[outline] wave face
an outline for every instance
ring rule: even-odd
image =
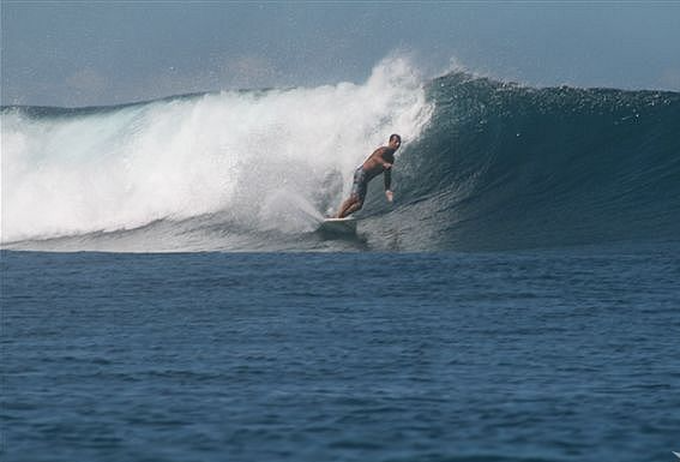
[[[428,238],[413,244],[414,248],[495,249],[584,245],[633,240],[675,240],[680,233],[680,94],[669,92],[560,88],[533,89],[456,73],[433,80],[428,87],[428,99],[436,102],[437,108],[427,129],[406,154],[423,182],[412,181],[408,187],[410,222],[428,221]]]
[[[406,61],[394,58],[381,63],[363,86],[346,83],[330,86],[194,95],[116,107],[73,109],[3,107],[2,141],[3,247],[24,249],[141,251],[246,250],[491,250],[590,244],[632,240],[675,240],[680,233],[680,93],[562,88],[533,89],[455,72],[424,83]],[[388,206],[382,197],[380,179],[371,184],[356,239],[330,240],[314,232],[323,216],[335,210],[349,190],[354,167],[394,131],[405,139],[395,166],[395,206]]]

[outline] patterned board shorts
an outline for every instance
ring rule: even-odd
[[[367,192],[367,188],[368,182],[366,178],[367,177],[366,173],[361,166],[356,169],[354,174],[351,195],[357,197],[362,203],[364,200]]]

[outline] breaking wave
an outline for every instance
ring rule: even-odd
[[[526,87],[456,72],[425,82],[405,59],[389,59],[377,66],[366,83],[189,95],[115,107],[79,108],[4,107],[2,111],[2,236],[3,248],[62,250],[160,251],[233,250],[474,250],[549,247],[628,240],[676,239],[680,232],[680,94],[672,92]],[[381,181],[372,182],[355,238],[332,240],[315,232],[322,217],[333,212],[348,192],[354,167],[394,131],[404,138],[394,171],[395,204],[386,204],[380,191]]]

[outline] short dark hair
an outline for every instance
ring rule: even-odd
[[[390,134],[389,140],[390,142],[394,140],[401,142],[401,138],[400,135],[396,134],[392,134],[391,136]]]

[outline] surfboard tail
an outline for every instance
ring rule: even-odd
[[[357,227],[357,220],[353,218],[327,218],[319,225],[318,231],[326,233],[339,234],[355,234]]]

